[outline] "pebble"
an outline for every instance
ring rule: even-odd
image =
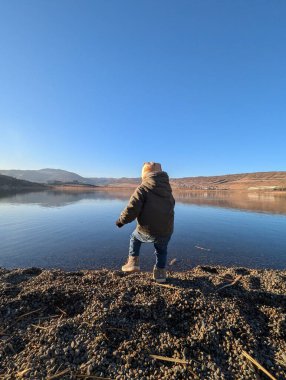
[[[150,273],[131,274],[126,276],[119,272],[105,270],[73,272],[66,272],[59,270],[44,270],[35,268],[6,270],[0,267],[0,325],[5,334],[0,337],[0,377],[7,380],[16,377],[16,373],[26,368],[25,379],[43,379],[56,374],[59,369],[69,371],[60,378],[64,380],[73,379],[73,373],[122,380],[138,379],[143,380],[182,380],[191,378],[188,368],[195,372],[198,379],[219,380],[240,378],[246,380],[255,379],[257,371],[240,353],[245,350],[270,372],[278,380],[284,379],[285,342],[286,271],[199,266],[184,272],[172,272],[169,283],[177,289],[154,286]],[[187,360],[191,363],[188,367],[150,358],[151,354]],[[239,275],[243,275],[237,284],[222,289]],[[12,285],[17,287],[17,291],[9,292],[5,290]]]

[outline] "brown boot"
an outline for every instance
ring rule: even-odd
[[[128,260],[126,264],[122,266],[122,271],[125,272],[136,272],[140,271],[139,260],[139,256],[128,256]]]
[[[166,269],[158,268],[155,266],[154,265],[153,272],[153,278],[156,282],[161,283],[165,283],[166,281]]]

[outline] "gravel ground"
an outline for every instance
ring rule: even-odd
[[[254,270],[242,268],[208,267],[199,266],[184,272],[169,271],[169,287],[157,285],[152,282],[150,273],[124,275],[117,271],[104,270],[71,272],[33,268],[12,270],[0,269],[0,378],[5,379],[122,379],[159,380],[184,379],[269,379],[241,354],[244,349],[277,379],[286,379],[286,271],[270,270]],[[187,364],[157,360],[149,355],[156,355],[184,360]]]

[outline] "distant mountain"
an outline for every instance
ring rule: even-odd
[[[0,174],[0,193],[3,192],[23,191],[24,190],[41,190],[49,187],[42,184],[31,182],[24,180],[19,180],[9,176],[3,175]]]
[[[209,190],[252,190],[259,189],[263,190],[281,189],[286,189],[286,171],[278,172],[261,172],[223,175],[215,176],[207,176],[176,178],[172,178],[170,182],[174,189]],[[39,170],[0,170],[0,174],[2,174],[21,179],[44,184],[50,184],[58,181],[68,183],[77,182],[81,184],[87,184],[99,186],[126,187],[135,187],[141,182],[141,178],[113,178],[101,177],[85,178],[75,173],[59,169],[43,169]]]
[[[22,179],[34,182],[42,183],[47,184],[54,183],[57,181],[69,183],[76,181],[83,184],[97,185],[104,186],[114,184],[118,186],[123,186],[125,185],[130,186],[131,184],[136,185],[140,183],[140,178],[107,178],[103,177],[87,178],[81,176],[73,172],[57,169],[45,168],[47,169],[33,170],[0,170],[0,174],[10,176],[18,179]]]
[[[42,169],[38,170],[0,170],[0,174],[1,174],[13,177],[17,179],[21,179],[34,182],[41,183],[47,183],[57,181],[65,182],[69,182],[76,181],[83,182],[86,180],[78,174],[59,169]]]

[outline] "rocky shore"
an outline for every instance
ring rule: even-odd
[[[268,270],[253,270],[242,268],[208,267],[199,266],[184,272],[169,271],[170,278],[166,287],[152,282],[150,273],[131,274],[127,276],[115,271],[102,270],[94,271],[66,272],[58,270],[42,270],[37,268],[10,270],[0,269],[0,379],[138,379],[142,380],[217,379],[265,379],[272,378],[281,380],[286,378],[286,271]],[[265,373],[249,360],[246,352],[270,374]]]

